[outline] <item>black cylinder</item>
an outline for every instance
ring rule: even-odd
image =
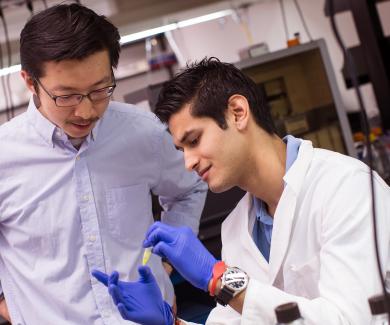
[[[386,312],[386,306],[385,299],[384,295],[377,295],[370,298],[368,299],[372,315],[376,315],[383,314]]]
[[[293,302],[289,303],[283,304],[275,308],[276,317],[279,324],[280,323],[288,323],[296,320],[301,318],[301,316],[297,303]]]

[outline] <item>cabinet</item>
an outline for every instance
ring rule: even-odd
[[[324,40],[319,40],[281,50],[238,62],[236,66],[255,81],[266,98],[280,136],[289,134],[311,140],[314,146],[336,151],[356,157],[350,127],[345,110],[342,104],[341,99],[330,60]]]

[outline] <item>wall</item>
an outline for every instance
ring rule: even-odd
[[[226,62],[235,62],[239,60],[238,51],[249,45],[249,40],[236,16],[195,25],[171,32],[171,36],[180,50],[183,64],[187,61],[199,60],[205,56],[215,56]],[[347,111],[354,111],[358,108],[356,96],[353,91],[346,89],[340,71],[343,64],[342,54],[335,41],[330,26],[329,19],[325,17],[323,12],[324,0],[298,0],[302,7],[303,12],[312,35],[314,39],[322,38],[326,40],[344,105]],[[285,36],[279,3],[277,0],[265,0],[248,8],[248,10],[242,13],[241,18],[246,22],[253,37],[253,43],[265,42],[268,44],[270,51],[278,50],[285,47]],[[351,14],[348,12],[337,14],[337,22],[343,38],[348,46],[358,45],[359,41]],[[309,40],[305,33],[292,0],[284,0],[285,4],[290,35],[299,30],[303,43]],[[14,104],[19,105],[27,102],[29,95],[18,73],[14,73],[10,77]],[[115,99],[122,100],[125,93],[133,91],[132,86],[147,84],[147,77],[138,76],[136,82],[129,79],[118,87]],[[371,85],[363,85],[362,89],[365,102],[370,116],[377,114],[378,109]],[[385,35],[390,35],[390,2],[383,2],[378,5]],[[129,54],[123,53],[122,61],[138,60],[142,59]],[[5,106],[4,96],[0,96],[0,112]],[[0,113],[0,123],[5,119]]]
[[[234,62],[239,61],[238,50],[249,45],[249,41],[240,25],[236,19],[230,17],[220,21],[213,21],[172,32],[174,38],[184,57],[189,61],[198,60],[206,56],[215,56],[226,62]],[[336,75],[338,84],[346,110],[353,111],[358,110],[358,104],[354,91],[346,89],[340,70],[343,64],[342,54],[333,36],[328,18],[324,14],[324,0],[299,0],[307,24],[314,39],[325,38]],[[254,43],[267,42],[270,51],[283,49],[286,43],[279,1],[271,0],[251,6],[242,16],[247,23],[253,37]],[[351,12],[338,13],[336,18],[342,36],[347,46],[354,46],[359,44],[359,39],[354,24]],[[307,42],[308,38],[304,30],[292,0],[284,0],[290,37],[296,32],[300,32],[302,42]],[[369,115],[372,116],[378,113],[377,105],[371,84],[362,86],[363,96]],[[390,35],[390,2],[379,3],[379,9],[385,35]]]

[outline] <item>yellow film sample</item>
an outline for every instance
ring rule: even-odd
[[[146,265],[148,262],[152,253],[152,249],[151,247],[149,248],[145,248],[142,261],[142,265]]]

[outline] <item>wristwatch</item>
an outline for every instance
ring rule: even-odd
[[[215,298],[218,303],[225,306],[230,302],[230,300],[241,292],[246,289],[247,285],[248,285],[249,279],[248,275],[242,270],[237,267],[228,267],[225,271],[222,276],[221,283],[221,287],[219,292]]]

